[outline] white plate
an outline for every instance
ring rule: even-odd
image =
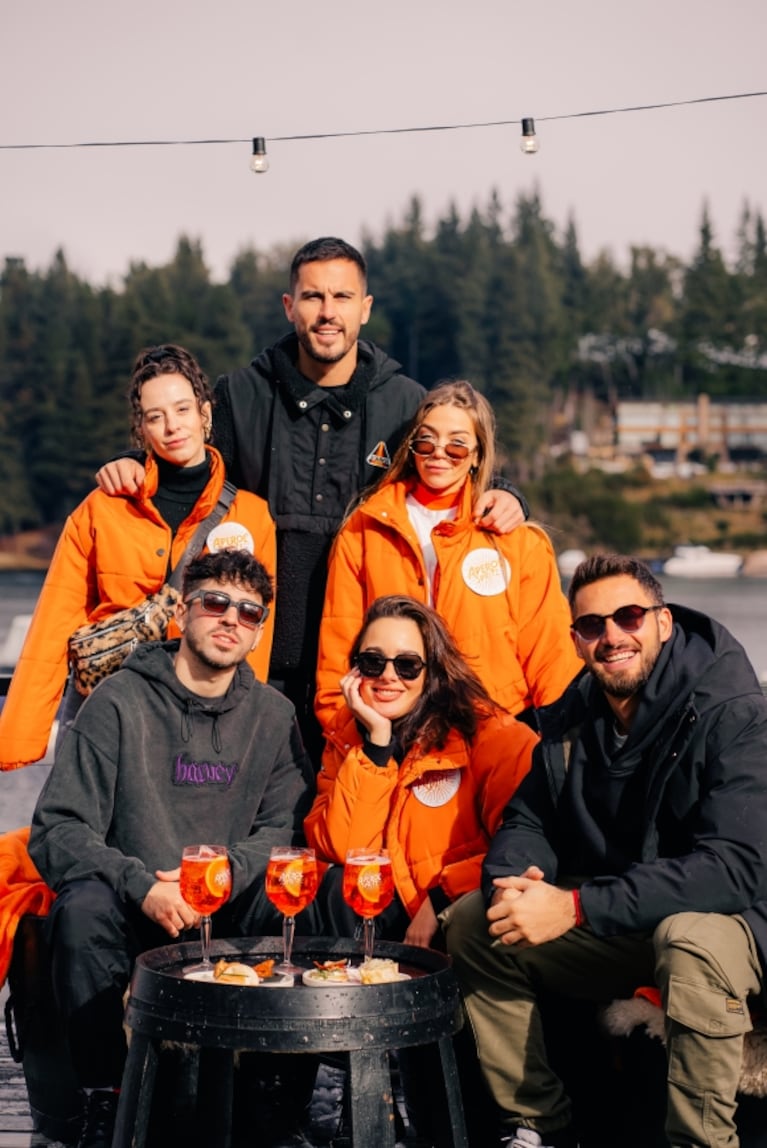
[[[253,987],[266,988],[275,988],[288,987],[294,985],[294,977],[286,974],[274,976],[268,980],[261,981],[257,984],[236,984],[215,978],[212,970],[199,970],[201,971],[184,973],[184,979],[217,984],[229,987],[238,987],[249,988]]]
[[[359,967],[350,967],[343,971],[345,975],[344,979],[330,978],[324,975],[320,969],[308,970],[302,974],[303,984],[313,987],[329,988],[348,985],[362,985]],[[405,981],[411,979],[410,975],[399,972],[396,977],[396,981]],[[395,983],[393,981],[374,982],[378,984]]]

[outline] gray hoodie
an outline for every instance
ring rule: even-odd
[[[233,877],[233,898],[255,881],[263,881],[271,846],[301,840],[303,819],[315,795],[312,773],[295,724],[293,706],[279,693],[256,680],[247,664],[238,665],[230,690],[221,698],[202,698],[185,688],[175,674],[172,658],[179,642],[141,644],[118,672],[103,681],[86,701],[61,745],[34,814],[28,851],[47,883],[56,891],[67,881],[96,877],[108,883],[120,897],[140,904],[155,881],[155,869],[172,870],[180,865],[183,845],[202,843],[229,845]]]

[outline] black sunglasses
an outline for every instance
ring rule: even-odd
[[[410,654],[401,654],[389,659],[381,653],[370,651],[359,652],[354,658],[353,663],[364,677],[376,678],[382,675],[387,664],[391,662],[398,677],[405,681],[411,681],[416,679],[426,667],[426,663],[418,655]]]
[[[231,606],[236,606],[238,621],[243,625],[249,628],[255,628],[269,617],[269,607],[249,600],[234,601],[231,596],[223,592],[201,589],[191,594],[183,602],[187,605],[193,601],[199,599],[203,613],[213,616],[223,617]]]
[[[660,610],[664,606],[656,605],[646,607],[634,604],[621,607],[609,615],[589,614],[583,615],[573,621],[571,628],[578,636],[587,641],[594,641],[602,637],[606,630],[606,621],[611,618],[622,631],[629,633],[634,633],[642,627],[645,617],[648,612]]]
[[[432,438],[417,438],[410,441],[409,448],[412,453],[421,456],[429,456],[434,453],[440,444]],[[475,448],[462,443],[449,442],[442,445],[447,457],[453,460],[464,460]]]

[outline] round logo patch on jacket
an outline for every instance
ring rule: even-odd
[[[461,782],[462,769],[455,768],[431,771],[412,785],[411,790],[418,801],[426,806],[435,808],[447,804],[459,789]]]
[[[511,565],[495,548],[472,549],[463,561],[461,570],[464,582],[472,590],[482,596],[492,596],[504,592],[511,579]]]
[[[246,527],[235,521],[227,521],[219,524],[210,531],[207,538],[207,545],[209,552],[214,553],[225,549],[244,550],[254,555],[254,540],[250,532]]]

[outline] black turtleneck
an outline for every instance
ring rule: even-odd
[[[159,478],[157,491],[153,498],[154,503],[165,522],[169,525],[174,537],[182,522],[188,517],[209,481],[210,475],[210,458],[207,452],[202,463],[192,466],[180,467],[160,458],[156,459],[158,467]]]

